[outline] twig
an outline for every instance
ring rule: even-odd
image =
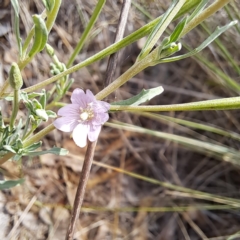
[[[82,173],[80,178],[79,183],[76,194],[72,213],[69,225],[66,236],[65,240],[72,240],[74,235],[76,223],[78,218],[79,218],[80,212],[84,197],[86,185],[87,185],[88,180],[93,159],[94,154],[97,141],[93,142],[88,142],[88,145],[83,165]],[[125,27],[129,9],[131,4],[131,0],[124,0],[123,3],[120,16],[116,34],[115,41],[115,42],[121,40],[123,37],[123,35]],[[117,54],[112,54],[114,55],[111,55],[108,63],[107,74],[107,75],[106,79],[110,82],[112,81],[112,77],[114,72],[116,68],[117,60]],[[105,85],[109,83],[105,82]]]
[[[124,0],[123,3],[120,16],[119,21],[117,28],[114,42],[116,43],[116,42],[120,41],[123,37],[124,32],[127,20],[128,14],[131,4],[131,0]],[[106,72],[106,78],[104,82],[104,87],[108,86],[112,81],[116,67],[117,63],[118,56],[119,52],[113,53],[115,54],[110,55]]]
[[[74,202],[74,204],[70,221],[66,236],[66,240],[72,240],[73,238],[75,227],[77,220],[79,217],[80,211],[83,201],[85,190],[88,180],[92,163],[93,158],[97,141],[93,142],[88,142],[88,145],[84,160],[82,172],[77,190]]]

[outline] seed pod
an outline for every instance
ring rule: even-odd
[[[32,47],[28,55],[31,57],[37,53],[43,50],[47,42],[48,38],[48,31],[45,24],[44,20],[38,15],[33,15],[33,19],[35,26],[35,31],[34,42]]]
[[[21,77],[21,72],[17,64],[17,63],[13,62],[11,67],[9,75],[9,82],[11,86],[14,90],[18,90],[21,89],[21,88],[23,84],[22,75]]]

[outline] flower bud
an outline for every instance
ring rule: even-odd
[[[48,55],[52,57],[54,54],[54,49],[48,44],[46,44],[46,50],[48,54]]]
[[[45,110],[43,109],[38,109],[35,111],[37,116],[44,121],[48,121],[48,116]]]
[[[9,75],[9,82],[11,86],[14,90],[18,90],[21,89],[21,88],[23,84],[22,75],[21,77],[21,72],[17,64],[17,63],[13,62],[11,67]]]

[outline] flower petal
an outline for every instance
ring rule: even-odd
[[[94,142],[92,141],[96,141],[100,133],[101,129],[101,125],[97,126],[94,126],[94,130],[91,126],[89,133],[88,131],[88,137],[89,141]]]
[[[77,104],[69,104],[63,107],[58,110],[58,115],[61,116],[65,117],[65,116],[67,117],[72,116],[78,119],[79,117],[80,112],[79,105]]]
[[[99,112],[101,113],[95,113],[95,115],[91,122],[92,122],[93,125],[101,125],[105,123],[107,120],[108,122],[109,117],[108,113],[103,113]]]
[[[89,130],[89,125],[79,124],[74,128],[73,133],[74,134],[72,134],[74,142],[80,147],[85,147],[87,143],[87,137]]]
[[[79,124],[77,120],[71,117],[61,117],[57,119],[53,122],[53,125],[58,129],[64,132],[69,132],[73,131],[74,128]]]
[[[88,89],[86,91],[86,99],[88,103],[95,102],[96,100],[96,99],[92,92]]]
[[[87,102],[88,104],[86,97],[86,96],[83,90],[78,88],[74,90],[71,96],[71,101],[73,104],[77,104],[80,106],[78,107],[86,108],[87,106]]]
[[[93,107],[94,107],[94,111],[99,112],[108,112],[109,108],[110,108],[110,104],[106,102],[100,101],[95,101]]]

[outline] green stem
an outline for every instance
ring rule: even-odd
[[[23,143],[23,147],[27,147],[34,143],[35,143],[41,140],[42,139],[44,139],[42,138],[56,128],[53,126],[55,125],[51,124],[45,128],[30,138],[26,139]]]
[[[13,106],[12,114],[10,120],[10,129],[13,129],[17,115],[19,108],[19,90],[14,90]]]
[[[185,35],[194,28],[206,19],[212,15],[231,1],[232,0],[217,0],[202,12],[190,21],[185,27],[180,37],[184,36]]]
[[[50,32],[55,22],[57,15],[59,11],[59,9],[61,5],[62,0],[55,0],[54,8],[52,10],[47,16],[46,26],[49,32]]]
[[[117,89],[122,85],[125,83],[134,76],[140,72],[144,69],[148,67],[152,61],[151,54],[149,54],[149,55],[139,62],[136,63],[125,72],[118,78],[113,82],[97,94],[95,95],[96,99],[100,100],[106,97]]]
[[[74,51],[70,57],[70,58],[66,66],[67,66],[68,69],[70,67],[81,50],[86,40],[90,33],[90,32],[94,25],[102,9],[105,4],[106,0],[99,0],[90,19],[88,24],[83,33]]]
[[[223,110],[236,109],[240,109],[240,97],[229,97],[231,98],[226,98],[211,100],[202,101],[190,103],[177,104],[167,105],[163,105],[143,106],[128,106],[112,105],[110,108],[111,111],[142,111],[152,112],[173,111],[191,111],[212,110]]]

